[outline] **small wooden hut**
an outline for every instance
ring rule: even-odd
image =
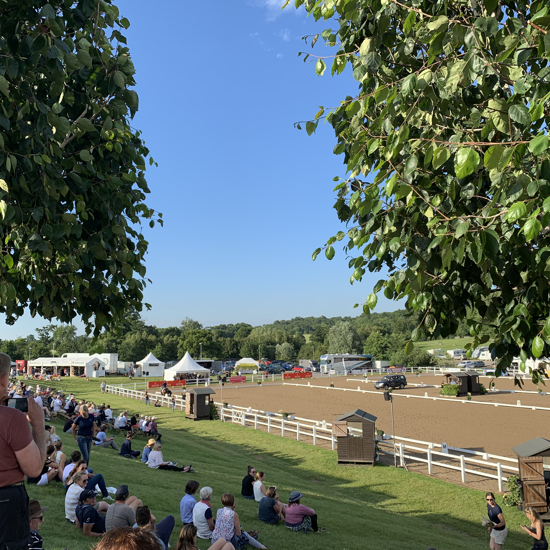
[[[545,466],[550,469],[550,441],[544,438],[538,437],[515,447],[511,449],[518,455],[519,478],[520,484],[523,489],[523,508],[533,507],[542,515],[547,513],[549,509],[547,496],[545,488],[545,483],[550,479],[550,471],[546,469],[546,477],[545,474]]]
[[[337,442],[338,464],[351,463],[357,463],[374,465],[376,461],[376,450],[375,423],[378,418],[359,409],[350,412],[340,416],[333,422],[333,435],[337,437]]]
[[[459,386],[459,396],[468,394],[475,395],[480,395],[479,375],[475,373],[458,372],[444,373],[443,384],[452,384],[453,382]]]
[[[211,403],[210,395],[216,393],[214,390],[208,387],[197,387],[193,388],[187,388],[185,392],[186,396],[186,416],[194,420],[210,420],[210,401]]]

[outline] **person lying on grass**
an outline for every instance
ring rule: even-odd
[[[106,532],[105,523],[105,517],[99,513],[95,506],[96,506],[96,495],[95,491],[86,489],[81,494],[79,498],[79,503],[75,511],[76,518],[75,525],[78,529],[82,531],[85,536],[96,537],[100,537]]]
[[[152,450],[149,455],[148,462],[148,466],[154,469],[169,470],[183,472],[194,472],[192,465],[186,466],[181,467],[181,468],[170,462],[164,462],[162,452],[161,453],[162,444],[157,441],[154,445]]]
[[[197,533],[197,529],[193,524],[183,526],[176,544],[175,550],[199,550],[196,545]],[[209,550],[235,550],[234,546],[223,538],[221,538],[209,547]]]
[[[175,525],[175,518],[171,514],[158,523],[156,523],[156,518],[151,512],[148,506],[141,506],[136,511],[136,523],[134,527],[151,532],[158,539],[162,546],[163,550],[168,550],[169,546],[169,540]]]
[[[258,514],[258,518],[265,523],[270,524],[276,524],[285,519],[287,505],[281,502],[280,502],[276,487],[272,486],[267,489],[266,496],[262,498],[259,504]]]
[[[91,476],[85,471],[79,471],[74,476],[74,483],[70,486],[65,495],[65,516],[68,521],[75,524],[76,516],[76,509],[79,503],[80,496],[86,489],[95,493],[93,490],[95,486],[90,481]],[[109,504],[104,501],[97,503],[96,508],[98,512],[107,512],[109,508]]]
[[[319,532],[326,532],[326,529],[318,529],[317,516],[314,510],[301,504],[301,499],[304,495],[298,491],[292,491],[289,498],[289,502],[286,509],[285,526],[290,529],[297,532],[306,533],[310,531]]]
[[[239,517],[235,510],[236,508],[234,495],[226,492],[221,499],[223,507],[217,511],[215,528],[212,534],[212,545],[222,538],[231,542],[236,550],[241,550],[248,544],[253,547],[263,550],[267,548],[256,540],[257,532],[253,531],[247,532],[242,530],[240,524]]]
[[[132,527],[135,523],[135,513],[138,507],[142,506],[143,502],[135,496],[130,496],[128,486],[123,484],[118,487],[116,493],[115,498],[116,502],[109,506],[106,515],[106,530],[107,532],[120,527]]]

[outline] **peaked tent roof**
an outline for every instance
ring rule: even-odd
[[[156,363],[159,364],[164,364],[163,362],[159,360],[150,352],[143,360],[137,362],[136,365],[140,365]]]
[[[526,457],[535,456],[542,452],[547,451],[550,447],[550,441],[541,437],[539,437],[519,445],[512,448],[512,452],[513,451],[521,457]]]
[[[377,417],[374,416],[359,409],[350,412],[342,415],[337,418],[336,417],[336,421],[344,421],[351,417],[356,416],[362,417],[363,418],[372,422],[376,422],[377,418]]]
[[[189,352],[186,352],[183,358],[175,365],[167,370],[166,372],[177,373],[186,373],[184,372],[193,373],[203,373],[210,372],[210,370],[206,368],[202,367],[190,356]]]
[[[254,360],[253,358],[247,357],[248,358],[243,358],[236,362],[236,365],[254,365],[258,366],[259,365],[258,361]]]

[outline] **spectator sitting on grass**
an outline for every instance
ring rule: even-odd
[[[154,416],[151,419],[150,428],[150,432],[149,432],[151,436],[157,436],[157,441],[161,442],[162,433],[161,435],[158,431],[158,427],[156,422],[157,418],[158,417]]]
[[[197,529],[197,536],[202,539],[211,539],[213,531],[215,527],[210,500],[214,491],[209,487],[203,487],[200,492],[200,496],[201,500],[193,507],[193,523]]]
[[[111,407],[110,409],[110,405],[106,405],[106,407],[104,411],[105,416],[108,422],[112,422],[113,417],[113,413]]]
[[[124,441],[120,450],[120,455],[127,458],[137,458],[140,454],[139,450],[133,451],[131,447],[131,443],[133,438],[132,432],[129,432],[126,437],[125,441]]]
[[[258,518],[265,523],[270,524],[277,524],[280,520],[285,518],[287,504],[280,502],[276,487],[272,486],[267,489],[266,496],[261,499],[258,512]]]
[[[95,474],[88,468],[86,463],[81,460],[75,466],[74,474],[72,471],[67,479],[65,485],[69,488],[74,482],[74,476],[78,471],[82,472],[86,472],[88,475],[88,482],[87,489],[94,489],[97,485],[100,489],[104,500],[113,500],[109,494],[107,490],[105,481],[101,473]]]
[[[63,472],[63,482],[65,482],[71,473],[76,463],[81,460],[82,456],[80,451],[73,451],[70,456],[70,458],[66,460],[65,465]]]
[[[217,511],[215,528],[212,534],[212,546],[216,541],[224,539],[231,542],[236,550],[241,550],[248,544],[255,548],[259,548],[263,550],[267,548],[256,540],[257,534],[252,531],[249,533],[241,530],[238,514],[235,511],[235,498],[233,494],[225,493],[221,499],[223,507]]]
[[[27,484],[33,484],[39,486],[43,486],[48,485],[48,483],[58,476],[59,466],[51,457],[55,454],[55,449],[53,445],[48,445],[46,452],[47,455],[41,472],[38,476],[34,477],[27,477]]]
[[[253,485],[255,480],[254,479],[256,472],[255,468],[249,465],[247,468],[248,474],[242,479],[242,488],[241,495],[245,498],[250,500],[254,500],[254,492]]]
[[[63,442],[60,440],[54,444],[54,446],[56,453],[54,461],[59,464],[59,480],[63,482],[63,477],[66,460],[66,456],[63,452]]]
[[[63,428],[63,432],[66,433],[70,433],[72,430],[72,426],[74,423],[74,422],[73,418],[69,418],[65,423]]]
[[[157,398],[154,404],[154,407],[161,407],[161,405],[158,399],[159,398]]]
[[[149,458],[149,455],[156,441],[156,440],[152,438],[150,439],[149,439],[147,444],[144,448],[142,454],[142,462],[147,463]]]
[[[86,471],[80,471],[75,474],[74,478],[74,482],[68,489],[65,495],[65,518],[72,523],[74,523],[76,519],[75,511],[79,503],[79,498],[84,490],[93,490],[95,485],[91,485],[90,481],[91,477]],[[109,508],[109,504],[104,501],[96,504],[96,509],[100,512],[107,512]]]
[[[189,480],[186,485],[185,490],[185,494],[180,503],[180,514],[181,520],[184,525],[191,524],[193,523],[193,510],[196,504],[196,500],[194,496],[199,488],[199,483],[194,480]]]
[[[152,449],[149,454],[148,463],[149,468],[185,472],[194,472],[192,465],[184,466],[180,468],[173,464],[169,462],[164,462],[163,457],[161,450],[162,445],[158,440],[154,445]]]
[[[139,413],[134,413],[136,414],[133,414],[130,420],[130,425],[133,430],[138,430],[139,428],[138,420],[140,417],[139,418]]]
[[[31,500],[29,503],[30,533],[30,540],[28,546],[28,550],[39,550],[43,549],[43,540],[38,532],[44,520],[43,512],[49,509],[49,507],[41,507],[38,500]]]
[[[87,489],[81,492],[79,499],[79,503],[75,511],[76,519],[75,524],[77,528],[81,530],[85,536],[96,537],[101,537],[104,532],[105,534],[105,517],[101,515],[95,507],[96,503],[96,493],[92,490]]]
[[[253,484],[254,497],[257,502],[260,502],[263,497],[266,496],[266,491],[265,487],[263,483],[265,479],[265,473],[261,471],[256,473],[256,480]]]
[[[98,432],[95,437],[95,445],[101,447],[110,447],[117,451],[120,450],[118,446],[114,440],[114,436],[107,437],[106,432],[108,425],[102,424]]]
[[[162,544],[163,550],[168,550],[169,546],[168,542],[173,531],[175,524],[174,516],[170,515],[157,524],[155,516],[151,512],[148,506],[141,506],[136,511],[136,522],[135,527],[139,527],[143,530],[151,532],[159,541]]]
[[[193,525],[187,525],[182,528],[176,545],[175,550],[199,550],[196,545],[197,533],[197,528]],[[210,546],[209,550],[235,550],[234,546],[223,538],[220,539]]]
[[[129,490],[127,485],[120,485],[117,489],[115,497],[116,502],[109,507],[106,516],[106,530],[107,532],[120,527],[133,527],[135,523],[135,512],[137,508],[143,505],[141,500],[134,496],[129,496]]]
[[[93,547],[93,550],[165,550],[155,534],[146,530],[123,527],[113,530],[105,534],[101,539],[97,545]]]
[[[317,516],[314,510],[301,504],[301,499],[304,495],[298,491],[292,491],[289,498],[289,503],[286,509],[285,526],[292,530],[298,532],[307,533],[311,531],[319,532],[318,531],[326,532],[326,529],[318,529]]]

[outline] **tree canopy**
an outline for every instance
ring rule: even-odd
[[[29,307],[31,314],[68,323],[79,315],[89,331],[99,334],[103,326],[118,322],[131,310],[141,311],[146,270],[144,260],[148,244],[140,230],[143,220],[153,226],[156,219],[163,221],[144,202],[148,189],[144,174],[149,153],[139,133],[130,126],[138,107],[138,95],[133,89],[135,70],[122,31],[130,26],[110,0],[3,0],[0,4],[0,308],[11,325]]]
[[[330,261],[335,255],[334,243],[342,241],[352,271],[351,282],[361,281],[366,272],[388,272],[378,282],[362,307],[367,313],[375,307],[380,291],[389,299],[406,299],[406,309],[417,314],[419,321],[406,348],[411,352],[414,341],[425,335],[436,338],[451,336],[466,318],[474,347],[486,342],[495,352],[498,371],[504,370],[516,355],[524,360],[550,354],[550,170],[548,126],[550,119],[550,7],[547,0],[453,0],[295,0],[316,20],[332,20],[336,25],[311,38],[312,46],[320,38],[331,50],[320,55],[306,54],[306,60],[316,59],[315,72],[322,76],[331,60],[330,74],[339,76],[348,66],[359,88],[331,109],[322,107],[305,126],[310,135],[324,118],[334,129],[337,140],[334,153],[342,156],[348,177],[337,180],[335,209],[340,220],[349,225],[314,252],[314,260],[322,249]]]

